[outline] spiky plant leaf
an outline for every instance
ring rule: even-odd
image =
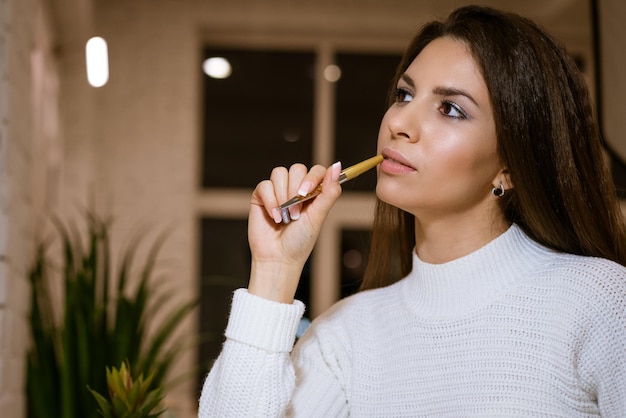
[[[177,310],[189,312],[190,308],[183,306],[171,309],[175,320],[170,320],[158,327],[155,335],[147,336],[145,330],[148,318],[148,307],[161,292],[153,287],[157,257],[167,234],[160,234],[150,247],[142,263],[136,268],[138,249],[143,237],[134,239],[120,255],[122,262],[119,270],[110,269],[110,256],[109,223],[91,214],[86,215],[87,233],[84,240],[74,222],[63,223],[58,218],[52,219],[60,242],[60,259],[48,260],[49,246],[42,245],[36,255],[31,272],[32,305],[31,320],[33,347],[27,357],[27,390],[29,402],[29,417],[95,418],[98,404],[96,397],[88,396],[90,390],[102,394],[107,393],[106,368],[118,364],[127,358],[134,375],[149,372],[153,374],[145,390],[135,392],[137,397],[162,387],[166,375],[172,364],[174,352],[167,345],[177,325],[184,318]],[[47,271],[50,266],[56,266],[63,280],[63,288],[61,322],[55,322],[50,295],[47,290],[51,278]],[[130,292],[131,282],[136,288]],[[120,403],[118,398],[111,405]]]
[[[88,388],[90,392],[95,398],[99,406],[101,415],[106,418],[111,416],[112,412],[112,406],[110,402],[103,396],[89,387],[90,388]]]

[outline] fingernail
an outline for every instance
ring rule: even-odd
[[[277,208],[273,208],[271,212],[272,212],[272,216],[274,220],[277,224],[281,223],[282,219],[282,216],[280,210]]]
[[[294,206],[289,209],[289,213],[291,220],[295,220],[299,219],[300,215],[300,211],[299,207],[295,206]]]
[[[289,209],[286,208],[281,210],[282,220],[285,225],[289,223],[290,223],[291,220],[289,212]]]
[[[341,162],[337,162],[333,164],[332,169],[332,180],[334,181],[338,181],[339,178],[341,173]]]
[[[298,195],[302,196],[306,196],[310,191],[312,186],[311,182],[307,182],[309,181],[302,183],[298,191]]]

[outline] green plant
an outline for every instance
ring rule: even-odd
[[[134,381],[130,372],[130,368],[125,361],[119,369],[114,368],[106,370],[106,377],[108,389],[108,399],[101,394],[89,388],[100,408],[99,412],[105,418],[155,418],[162,414],[164,410],[154,413],[152,412],[159,404],[163,397],[161,388],[158,388],[150,390],[152,380],[154,375],[150,374],[145,380],[141,374]]]
[[[163,387],[165,377],[184,343],[182,339],[169,345],[172,334],[181,321],[195,307],[195,302],[189,302],[169,309],[166,319],[149,336],[146,332],[146,322],[156,309],[163,310],[168,296],[166,289],[155,287],[154,276],[157,257],[165,239],[165,234],[161,234],[149,248],[145,259],[137,270],[134,266],[134,260],[142,239],[136,237],[121,255],[120,267],[113,273],[110,257],[109,224],[94,216],[87,215],[86,245],[76,227],[54,220],[61,243],[61,257],[49,257],[51,242],[39,244],[30,274],[32,290],[31,325],[33,345],[27,356],[27,389],[29,417],[89,418],[97,416],[97,404],[86,387],[105,394],[107,387],[104,370],[127,360],[135,379],[142,375],[151,376],[149,382],[150,390]],[[54,310],[59,304],[52,303],[51,285],[59,274],[63,283],[61,312]],[[136,287],[131,291],[130,284]]]

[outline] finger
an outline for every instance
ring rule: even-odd
[[[275,223],[280,223],[282,220],[282,216],[277,207],[278,203],[275,192],[275,188],[273,182],[269,180],[264,180],[257,185],[252,195],[251,204],[262,207],[269,217],[273,219]]]
[[[297,194],[301,196],[305,196],[316,188],[322,181],[326,172],[326,168],[320,165],[314,165],[302,180],[298,188]]]
[[[288,187],[289,185],[289,174],[288,170],[284,167],[275,167],[272,171],[270,176],[270,180],[273,186],[275,197],[278,202],[283,202],[288,199],[288,195],[289,191]]]
[[[307,173],[307,166],[298,163],[291,166],[289,170],[289,188],[288,196],[291,197],[298,193],[298,190],[303,179]],[[297,204],[298,205],[291,206],[287,211],[283,213],[283,221],[287,217],[293,220],[297,220],[299,218],[301,205]]]
[[[290,222],[289,212],[278,208],[278,205],[282,202],[286,201],[289,197],[289,171],[284,167],[277,167],[272,170],[270,177],[273,186],[275,197],[277,203],[271,210],[272,215],[276,223],[280,223],[281,221],[285,224]]]

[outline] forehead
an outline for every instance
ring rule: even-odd
[[[441,87],[447,87],[465,91],[471,95],[479,105],[483,104],[490,108],[491,104],[488,88],[477,61],[467,45],[462,41],[449,37],[441,37],[430,42],[414,59],[405,72],[414,82],[418,88],[423,88],[429,90]]]
[[[462,88],[466,90],[471,90],[473,94],[478,94],[488,96],[487,87],[478,64],[469,48],[464,42],[448,37],[441,37],[432,41],[420,52],[405,72],[419,83],[421,77],[424,82],[434,82],[438,84]]]

